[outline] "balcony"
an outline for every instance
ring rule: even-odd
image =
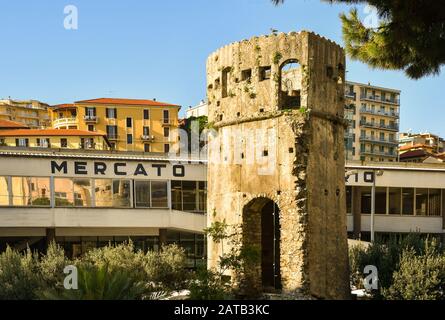
[[[379,129],[391,131],[399,131],[399,127],[398,124],[390,125],[383,125],[379,123],[374,122],[370,122],[360,121],[360,125],[366,127],[376,128]]]
[[[115,141],[119,140],[119,136],[115,134],[107,134],[107,139],[110,141]]]
[[[97,116],[91,115],[85,115],[84,117],[84,121],[87,123],[98,123],[99,118]]]
[[[391,111],[389,112],[379,110],[365,109],[361,108],[363,109],[360,109],[360,113],[364,113],[376,115],[382,116],[386,116],[390,117],[399,118],[399,114],[400,113]]]
[[[165,117],[162,121],[162,125],[165,126],[173,126],[174,124],[174,120],[172,119],[165,119]]]
[[[371,155],[374,156],[391,157],[397,157],[397,153],[395,152],[385,152],[373,150],[363,150],[365,151],[361,151],[361,154]]]
[[[42,143],[35,146],[38,148],[51,148],[51,144],[49,143]]]
[[[398,145],[398,141],[394,139],[383,139],[383,140],[379,138],[371,136],[360,136],[360,141],[367,142],[372,142],[378,144],[394,145],[396,146]]]
[[[141,138],[142,141],[151,142],[155,140],[155,137],[152,135],[142,135]]]
[[[84,142],[86,143],[79,143],[79,148],[82,149],[88,150],[92,150],[96,149],[96,143],[92,142],[94,143],[88,142]]]
[[[66,127],[68,127],[66,128],[75,126],[77,128],[78,123],[77,118],[61,118],[54,120],[52,126],[53,124],[53,128],[57,129]]]
[[[371,101],[381,103],[387,103],[396,105],[400,105],[400,99],[396,98],[397,99],[387,99],[383,97],[379,96],[367,95],[361,95],[360,98],[360,100]]]
[[[345,96],[346,98],[350,98],[355,100],[356,98],[356,93],[354,92],[345,92]]]
[[[15,115],[16,117],[25,118],[38,119],[40,118],[38,114],[31,113],[19,112]]]

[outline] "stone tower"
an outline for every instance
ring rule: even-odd
[[[344,172],[344,124],[343,120],[345,61],[343,49],[332,41],[310,32],[304,31],[255,37],[225,46],[210,55],[207,61],[207,91],[209,107],[209,122],[218,133],[210,144],[208,179],[208,199],[209,217],[209,225],[215,220],[242,225],[243,244],[256,246],[261,254],[261,260],[244,275],[248,287],[257,291],[280,290],[286,294],[301,293],[328,299],[348,299],[350,294],[348,264]],[[223,249],[209,239],[208,249],[209,267],[215,267]]]

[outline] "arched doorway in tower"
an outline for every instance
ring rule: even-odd
[[[262,291],[271,292],[281,289],[280,252],[280,212],[276,203],[268,198],[262,197],[251,200],[244,208],[243,213],[243,244],[258,247],[261,253],[259,262],[248,277],[253,286],[260,287]]]

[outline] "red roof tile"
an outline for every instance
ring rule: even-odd
[[[98,99],[94,99],[78,101],[74,102],[84,104],[89,103],[100,104],[123,105],[127,105],[148,106],[168,106],[181,107],[178,105],[162,102],[152,100],[138,99],[132,99],[110,98],[99,98]]]
[[[404,145],[399,148],[399,150],[404,151],[404,150],[417,149],[425,148],[428,149],[428,148],[430,149],[433,147],[423,144],[415,144],[413,145]]]
[[[4,120],[0,119],[0,128],[11,128],[22,129],[29,128],[27,125],[17,122],[6,120]]]
[[[74,129],[18,129],[14,130],[0,130],[0,137],[11,136],[105,136],[104,133],[93,132]]]
[[[400,159],[404,159],[416,157],[428,156],[431,155],[431,154],[422,149],[417,149],[419,150],[406,151],[408,152],[402,153],[400,155]]]
[[[57,109],[61,109],[72,108],[76,106],[73,104],[58,104],[60,105],[55,105],[50,107],[55,110]]]

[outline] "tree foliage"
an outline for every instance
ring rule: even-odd
[[[389,289],[384,291],[385,298],[391,300],[445,300],[445,256],[430,248],[422,255],[417,255],[414,249],[405,250],[401,256],[399,269],[393,275],[393,279],[392,284]]]
[[[376,266],[378,271],[378,290],[370,292],[373,299],[409,300],[416,299],[445,299],[445,253],[442,246],[436,239],[424,238],[417,234],[411,234],[406,236],[392,237],[386,241],[379,240],[367,247],[357,246],[350,248],[350,255],[351,284],[358,289],[363,289],[364,270],[365,266],[370,265]]]
[[[322,0],[331,3],[354,4],[368,4],[376,8],[380,20],[378,26],[369,26],[360,20],[356,9],[352,9],[348,14],[341,14],[342,28],[346,52],[351,58],[366,63],[370,66],[376,68],[395,70],[403,70],[409,78],[418,79],[425,76],[439,74],[441,66],[445,63],[445,5],[444,1],[429,0]],[[280,4],[285,0],[271,0],[275,4]]]
[[[46,253],[41,255],[32,253],[28,248],[23,254],[7,246],[6,252],[0,253],[0,300],[63,299],[98,300],[105,299],[110,300],[141,299],[146,300],[166,298],[174,291],[184,290],[188,287],[191,276],[190,272],[186,270],[187,264],[185,250],[175,245],[163,246],[160,251],[150,251],[146,253],[135,249],[132,241],[115,246],[109,246],[90,250],[84,255],[73,261],[66,258],[63,248],[54,243],[50,244]],[[63,269],[69,265],[76,265],[78,272],[78,289],[68,290],[64,287],[64,280],[66,276]]]

